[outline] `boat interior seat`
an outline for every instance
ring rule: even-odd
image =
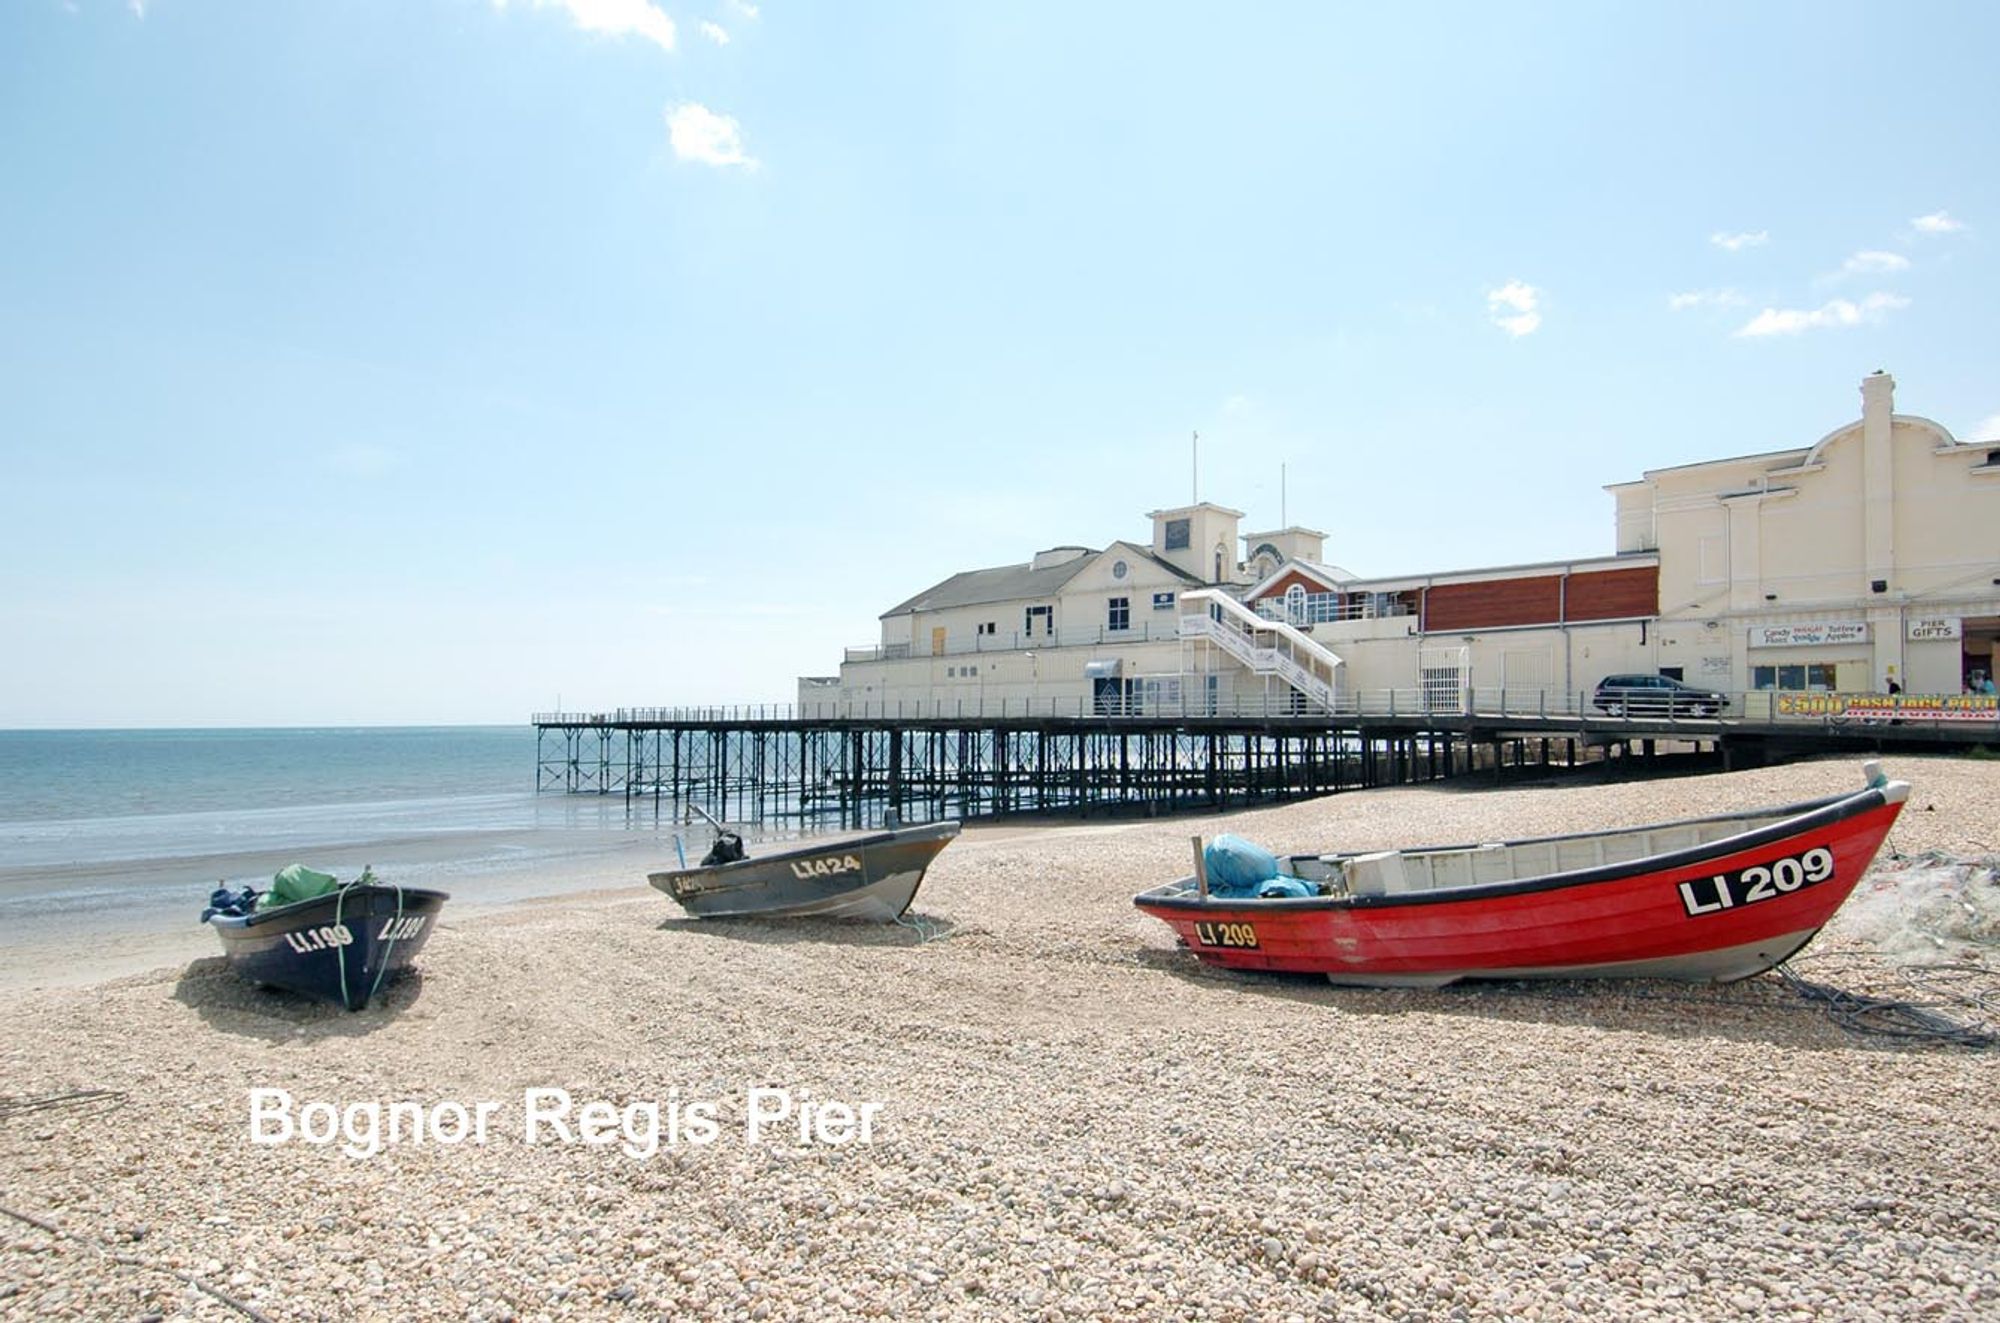
[[[1378,896],[1399,893],[1407,889],[1402,854],[1396,850],[1359,855],[1345,862],[1349,894],[1361,896]]]
[[[1413,852],[1385,851],[1356,855],[1337,862],[1324,857],[1296,856],[1287,862],[1296,875],[1313,880],[1344,878],[1348,895],[1381,895],[1515,881],[1635,861],[1719,841],[1782,817],[1677,824],[1585,835],[1569,839],[1531,842],[1518,845],[1488,844],[1457,849]]]

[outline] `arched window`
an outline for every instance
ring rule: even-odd
[[[1305,587],[1298,583],[1293,583],[1285,592],[1285,608],[1288,621],[1295,625],[1304,623],[1306,614],[1307,594]]]
[[[1224,571],[1226,548],[1223,544],[1218,543],[1215,548],[1213,557],[1214,567],[1214,573],[1213,582],[1220,584],[1224,581]]]

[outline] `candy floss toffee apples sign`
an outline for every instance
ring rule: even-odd
[[[499,1101],[301,1101],[281,1087],[248,1090],[248,1122],[252,1144],[333,1147],[350,1158],[367,1159],[398,1146],[479,1147],[501,1140],[614,1150],[640,1161],[654,1157],[663,1148],[700,1148],[723,1142],[726,1128],[719,1099],[683,1099],[676,1088],[665,1099],[618,1102],[603,1100],[579,1101],[563,1088],[529,1088],[512,1107]],[[754,1085],[745,1090],[730,1140],[743,1146],[784,1145],[842,1146],[875,1143],[884,1106],[876,1101],[853,1103],[815,1097],[809,1090]]]
[[[1760,626],[1749,629],[1749,647],[1821,646],[1864,643],[1870,640],[1870,625],[1865,622],[1828,622],[1788,625]]]

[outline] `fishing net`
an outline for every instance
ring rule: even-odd
[[[1864,943],[1894,965],[2000,958],[2000,856],[1961,858],[1935,851],[1878,862],[1838,912],[1827,930],[1828,935]]]

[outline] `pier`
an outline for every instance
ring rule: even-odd
[[[537,713],[537,793],[616,795],[665,815],[695,804],[727,821],[780,828],[879,826],[891,813],[906,821],[1022,815],[1152,814],[1225,810],[1331,793],[1483,774],[1499,781],[1544,775],[1596,764],[1638,771],[1669,755],[1727,768],[1839,751],[1961,750],[2000,738],[1992,724],[1608,717],[1549,699],[1473,712],[1396,711],[1394,695],[1365,712],[1305,714],[1286,703],[1224,715],[1057,709],[1057,704],[969,713],[940,704],[803,713],[791,705],[621,709],[606,713]]]

